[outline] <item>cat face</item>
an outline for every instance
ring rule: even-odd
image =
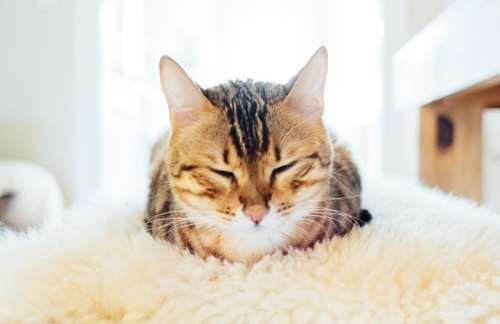
[[[197,88],[177,64],[168,58],[162,60],[162,84],[171,112],[172,129],[167,159],[171,190],[178,209],[184,212],[185,217],[179,223],[186,235],[197,235],[204,246],[227,259],[246,262],[285,247],[306,246],[311,240],[311,234],[327,229],[321,217],[328,197],[332,160],[332,148],[322,121],[324,78],[326,74],[326,53],[324,49],[317,52],[303,70],[286,85],[247,81],[237,81],[202,91]]]

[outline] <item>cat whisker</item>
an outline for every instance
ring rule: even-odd
[[[307,216],[303,219],[307,219],[313,217],[324,219],[333,224],[336,228],[336,230],[339,230],[335,221],[335,217],[339,217],[344,220],[348,222],[350,226],[354,226],[358,223],[355,221],[355,217],[345,212],[338,210],[327,208],[320,208],[313,209],[309,210],[304,210]]]
[[[302,221],[310,223],[315,225],[320,228],[324,228],[323,229],[322,233],[326,236],[324,237],[329,237],[329,234],[327,230],[327,226],[326,228],[323,223],[321,223],[316,220],[312,218],[303,218]],[[333,225],[334,227],[335,225],[335,224],[331,218],[328,218],[327,221]],[[304,231],[306,234],[307,237],[308,235],[309,237],[310,233],[304,230]]]
[[[172,210],[168,211],[155,214],[149,218],[151,218],[152,219],[161,216],[165,216],[173,214],[180,214],[178,213],[184,214],[188,211],[185,210]],[[203,209],[205,210],[200,209],[198,210],[193,210],[189,211],[189,213],[208,212],[213,212],[213,210],[209,209]]]
[[[355,218],[351,215],[342,211],[334,210],[330,211],[328,212],[330,212],[335,216],[337,216],[345,220],[351,225],[353,226],[357,224],[356,223]],[[318,215],[319,217],[323,217],[322,215]],[[332,220],[334,219],[332,216]]]
[[[335,177],[334,173],[333,172],[330,176],[330,178],[334,179],[336,182],[346,190],[348,190],[346,191],[350,193],[348,194],[355,195],[355,193],[351,191],[348,187],[349,186],[347,186]]]
[[[188,216],[187,215],[179,216],[173,215],[175,214],[179,215],[179,213],[172,213],[166,212],[164,213],[160,213],[152,217],[146,221],[146,223],[150,223],[154,221],[162,221],[183,222],[192,222],[201,221],[201,222],[205,221],[210,218],[206,214],[202,216],[194,217],[192,215]]]
[[[296,228],[301,231],[301,233],[304,237],[308,237],[310,234],[310,232],[309,232],[305,229],[299,226]],[[303,221],[309,222],[309,220],[303,219]]]
[[[360,195],[350,195],[352,196],[334,197],[328,197],[317,199],[307,199],[299,200],[295,201],[295,204],[308,203],[315,203],[320,202],[335,201],[349,199],[361,198],[360,197]]]
[[[331,213],[332,214],[341,216],[346,217],[349,219],[353,219],[356,218],[352,215],[340,210],[323,207],[318,207],[320,208],[316,208],[316,210],[311,210],[311,212],[315,212],[315,211],[323,213],[319,216],[327,216],[331,217]],[[325,215],[324,213],[328,213],[330,214],[330,215]]]
[[[168,218],[158,219],[159,221],[163,221],[182,222],[189,222],[193,223],[200,222],[200,223],[207,220],[207,218],[203,217],[190,218],[184,217],[180,218],[176,218],[166,217]]]
[[[172,228],[168,231],[167,231],[166,235],[173,233],[178,230],[185,228],[189,228],[194,225],[196,225],[191,222],[185,222],[185,223],[165,224],[161,226],[157,227],[159,228],[163,228],[168,227],[168,225],[172,226]],[[221,229],[214,225],[210,224],[196,224],[202,227],[207,233],[212,232],[221,233]]]
[[[169,210],[171,211],[167,211],[155,214],[151,216],[150,217],[150,218],[154,218],[156,217],[168,215],[178,213],[185,213],[185,211],[181,210]]]
[[[290,234],[282,230],[280,230],[279,233],[289,239],[294,239],[294,237]]]

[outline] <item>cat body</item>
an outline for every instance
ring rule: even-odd
[[[161,58],[160,69],[162,85],[171,113],[172,130],[161,138],[153,149],[147,227],[154,236],[170,241],[203,257],[214,256],[232,261],[251,263],[268,254],[293,248],[307,248],[322,240],[349,232],[353,226],[369,220],[369,214],[361,210],[360,194],[361,186],[359,174],[346,149],[338,145],[329,135],[322,121],[324,84],[326,76],[326,50],[322,47],[300,72],[286,84],[246,81],[234,81],[204,90],[199,89],[176,63],[168,57]]]

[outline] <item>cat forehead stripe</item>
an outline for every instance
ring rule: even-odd
[[[268,151],[269,147],[269,132],[266,117],[270,105],[279,100],[284,99],[287,93],[285,86],[270,83],[258,82],[255,83],[250,79],[245,82],[238,80],[202,91],[205,95],[213,104],[221,109],[226,115],[230,124],[230,129],[229,134],[239,156],[242,157],[255,158],[260,154]]]

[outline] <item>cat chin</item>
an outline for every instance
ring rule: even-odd
[[[226,237],[226,243],[222,250],[225,259],[234,262],[239,262],[249,264],[256,262],[264,256],[272,254],[282,250],[282,247],[286,245],[284,241],[282,241],[277,244],[276,240],[280,240],[281,238],[271,237],[267,234],[261,233],[256,233],[250,234],[240,235],[237,237]]]
[[[257,255],[261,257],[266,254],[270,254],[280,250],[288,244],[287,233],[291,233],[293,228],[292,220],[282,218],[272,211],[265,216],[261,223],[256,225],[241,213],[238,213],[231,224],[225,228],[225,233],[228,245],[234,247],[230,249],[239,259],[242,255],[244,259],[252,259]]]

